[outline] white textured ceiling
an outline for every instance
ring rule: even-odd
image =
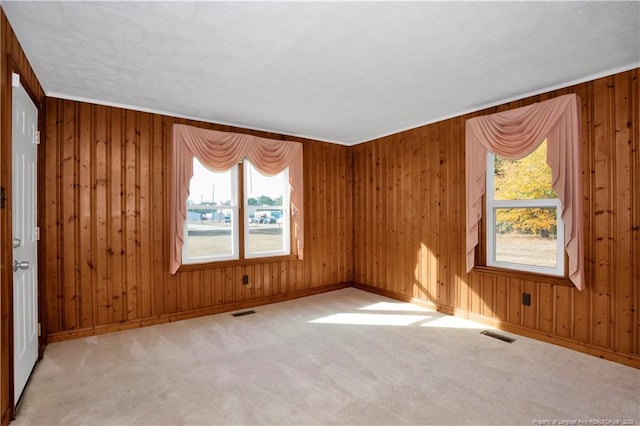
[[[48,96],[123,106],[350,145],[528,95],[638,66],[640,62],[640,2],[210,2],[32,2],[2,1],[2,6]]]

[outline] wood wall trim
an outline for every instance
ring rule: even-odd
[[[298,258],[296,254],[291,254],[287,255],[256,258],[243,258],[231,260],[206,262],[207,263],[184,263],[179,267],[178,272],[183,272],[204,270],[225,267],[243,266],[264,263],[287,261],[295,260]],[[240,240],[239,247],[242,247],[244,242]]]
[[[0,424],[3,426],[9,425],[10,422],[12,417],[12,410],[9,408],[5,408],[7,409],[3,410],[2,415],[0,419]]]
[[[543,281],[550,284],[564,286],[571,288],[575,285],[570,281],[568,277],[561,277],[523,271],[511,270],[502,268],[480,265],[475,265],[473,270],[479,274],[494,277],[501,276],[511,278],[516,278],[522,280],[539,281]]]
[[[640,369],[640,357],[633,354],[620,353],[612,350],[591,345],[560,337],[519,326],[487,318],[487,317],[469,312],[447,308],[437,309],[441,312],[497,328],[501,330],[553,344],[601,358],[627,365],[635,368]]]
[[[337,284],[303,290],[241,302],[230,303],[222,306],[216,306],[184,312],[179,312],[171,314],[165,314],[153,318],[139,319],[113,324],[49,334],[49,342],[58,342],[78,338],[91,336],[147,326],[188,319],[192,318],[229,312],[241,309],[251,308],[268,304],[281,302],[342,289],[350,287],[350,283],[335,283]]]

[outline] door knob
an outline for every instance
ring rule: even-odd
[[[25,270],[29,269],[30,265],[29,261],[24,261],[18,262],[16,259],[14,262],[13,268],[14,272],[18,270],[19,269]]]
[[[17,248],[20,247],[21,243],[21,240],[17,238],[13,238],[13,248]]]

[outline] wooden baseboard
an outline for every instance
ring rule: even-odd
[[[78,338],[91,336],[124,330],[177,321],[192,318],[227,312],[280,302],[313,295],[337,290],[350,287],[351,283],[345,282],[331,285],[308,289],[256,299],[182,312],[180,312],[148,318],[123,322],[119,323],[48,334],[47,339],[48,343],[58,342]]]
[[[2,426],[6,426],[9,425],[10,421],[11,421],[12,413],[11,407],[8,407],[2,414],[0,421],[0,425]]]
[[[611,349],[599,347],[586,343],[534,330],[518,325],[503,322],[498,320],[473,313],[456,309],[447,308],[437,309],[441,312],[467,319],[476,322],[494,327],[498,329],[564,347],[598,357],[640,369],[640,356],[628,353],[621,353]]]
[[[374,287],[364,284],[353,282],[352,287],[360,289],[369,292],[377,294],[397,300],[420,305],[428,309],[438,310],[438,306],[432,302],[404,295],[387,290]]]
[[[382,295],[396,300],[415,303],[440,312],[494,327],[501,330],[519,335],[554,344],[591,355],[640,369],[640,356],[628,353],[621,353],[610,349],[599,347],[582,342],[534,330],[521,326],[503,322],[495,319],[459,309],[455,309],[444,306],[439,306],[432,302],[414,298],[404,295],[358,283],[352,283],[353,287],[373,293]]]
[[[363,290],[368,292],[377,294],[397,300],[408,302],[412,302],[412,297],[407,296],[384,289],[382,289],[364,284],[358,283],[353,281],[351,284],[352,287]]]

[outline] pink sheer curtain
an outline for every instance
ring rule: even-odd
[[[182,250],[184,242],[184,224],[187,215],[186,202],[189,195],[189,183],[193,173],[193,158],[195,157],[207,168],[217,171],[225,171],[237,164],[246,156],[258,170],[267,175],[274,175],[289,167],[290,198],[293,234],[297,244],[297,257],[303,259],[304,243],[303,230],[303,151],[301,143],[268,139],[247,135],[210,130],[179,124],[173,124],[173,143],[172,158],[173,186],[171,192],[171,210],[170,273],[174,275],[182,264]]]
[[[479,232],[479,222],[482,216],[482,197],[485,192],[486,160],[487,150],[503,158],[514,160],[530,155],[546,138],[547,142],[547,162],[552,171],[552,186],[558,195],[562,205],[561,216],[565,226],[565,247],[569,261],[569,278],[578,289],[584,289],[584,272],[582,209],[582,174],[581,101],[575,94],[561,96],[542,102],[504,112],[473,118],[466,121],[466,244],[467,272],[473,268]]]

